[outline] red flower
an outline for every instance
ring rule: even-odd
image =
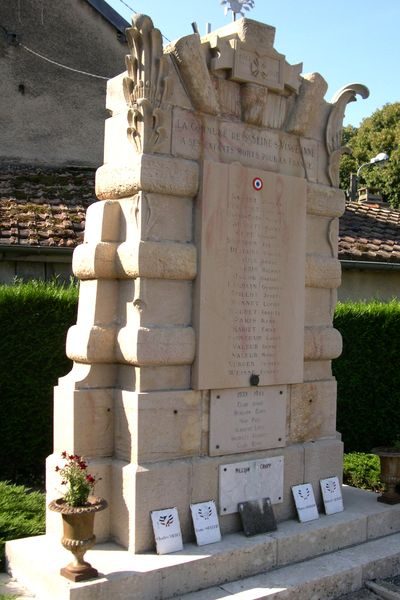
[[[89,473],[86,477],[86,480],[89,482],[87,483],[94,484],[95,482],[95,478],[90,474]]]
[[[68,452],[64,451],[61,453],[61,457],[65,459],[66,457],[67,459],[67,453]]]

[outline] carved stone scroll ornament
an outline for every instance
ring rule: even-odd
[[[128,75],[123,82],[125,99],[129,108],[128,113],[128,135],[135,144],[137,151],[145,153],[156,150],[167,136],[167,130],[164,125],[165,117],[161,105],[168,92],[169,79],[168,74],[168,58],[163,54],[162,37],[160,31],[154,28],[151,18],[145,15],[135,15],[132,20],[132,28],[126,29],[126,34],[130,53],[126,58],[126,63]]]
[[[346,107],[349,102],[356,101],[357,93],[364,99],[368,98],[369,94],[368,88],[364,85],[355,83],[343,87],[332,98],[330,111],[327,124],[325,141],[328,154],[328,174],[331,184],[337,188],[339,185],[339,166],[340,158],[343,153],[351,153],[350,149],[342,146],[342,142],[343,120]]]

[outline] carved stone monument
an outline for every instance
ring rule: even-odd
[[[341,273],[336,250],[339,217],[344,209],[344,195],[337,187],[342,125],[346,103],[368,92],[362,85],[343,88],[330,104],[323,99],[328,85],[319,74],[300,76],[301,65],[291,65],[274,48],[274,28],[244,18],[203,37],[193,33],[162,49],[161,36],[149,17],[138,15],[128,32],[127,72],[109,81],[107,106],[112,116],[106,121],[104,165],[97,171],[97,202],[88,211],[84,243],[74,252],[73,269],[81,284],[77,323],[68,333],[67,354],[76,364],[55,390],[54,454],[48,460],[48,491],[53,496],[54,464],[62,450],[85,455],[102,479],[96,492],[108,500],[110,510],[98,515],[98,540],[112,539],[134,553],[155,549],[150,511],[174,506],[178,509],[184,541],[194,540],[189,505],[214,500],[219,510],[222,535],[241,529],[237,503],[269,496],[278,522],[296,516],[290,486],[311,482],[318,495],[320,478],[342,475],[342,444],[336,430],[336,387],[330,364],[341,352],[341,336],[331,325]],[[59,525],[48,516],[48,532],[55,532]]]

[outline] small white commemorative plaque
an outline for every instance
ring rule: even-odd
[[[286,436],[286,418],[287,386],[265,386],[263,387],[241,388],[211,391],[210,414],[210,456],[245,452],[285,446]]]
[[[183,549],[183,544],[179,519],[177,508],[174,507],[155,511],[151,511],[151,517],[156,544],[157,554],[165,554],[175,552]]]
[[[328,515],[343,511],[344,509],[342,496],[340,483],[338,477],[331,477],[324,479],[320,480],[320,485],[325,509],[325,513]]]
[[[318,519],[319,515],[312,486],[310,483],[292,486],[292,491],[300,523]]]
[[[200,546],[221,541],[221,536],[219,522],[215,502],[212,500],[207,502],[192,504],[190,505],[197,544]]]
[[[283,499],[283,473],[284,457],[281,456],[229,464],[220,465],[219,470],[219,493],[220,515],[223,515],[238,512],[238,504],[250,500],[258,500],[269,497],[272,504],[282,503]]]

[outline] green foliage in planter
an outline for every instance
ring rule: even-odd
[[[389,445],[399,436],[400,427],[400,303],[394,300],[388,303],[375,302],[341,303],[337,305],[334,321],[334,326],[341,332],[343,339],[343,353],[333,364],[333,372],[337,379],[338,389],[337,429],[341,432],[346,452],[355,451],[369,451],[375,446]]]
[[[45,530],[45,495],[40,492],[30,492],[26,487],[14,485],[4,481],[0,481],[0,571],[4,570],[4,560],[5,542],[9,540],[43,534]]]
[[[380,461],[378,456],[371,454],[360,453],[359,452],[346,454],[344,456],[343,482],[354,487],[376,491],[383,491],[383,485],[380,480]]]
[[[0,480],[8,479],[18,483],[38,484],[43,477],[45,457],[52,451],[52,420],[53,388],[59,378],[71,369],[71,361],[65,357],[65,341],[68,328],[76,321],[77,285],[62,286],[55,282],[49,283],[33,281],[28,283],[19,283],[9,286],[0,284],[0,321],[1,325],[0,348],[0,404],[2,415],[0,422]]]

